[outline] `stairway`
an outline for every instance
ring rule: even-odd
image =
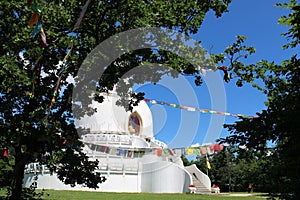
[[[202,180],[198,180],[198,178],[192,174],[192,177],[193,183],[196,187],[196,192],[194,193],[203,194],[209,194],[212,192],[208,189],[207,189],[201,181]]]
[[[210,178],[206,174],[199,170],[195,164],[191,164],[193,165],[187,166],[185,168],[188,172],[190,174],[190,178],[192,179],[190,184],[194,184],[196,187],[196,193],[201,194],[210,194],[211,192],[211,182]]]

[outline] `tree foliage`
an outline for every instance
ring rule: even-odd
[[[78,141],[79,138],[74,123],[71,98],[73,85],[68,81],[68,77],[75,77],[78,70],[86,56],[100,43],[109,37],[127,30],[144,27],[161,27],[181,31],[187,34],[192,34],[196,33],[207,12],[212,9],[218,16],[227,11],[227,6],[232,0],[171,1],[153,1],[149,0],[127,1],[77,1],[73,0],[61,1],[28,0],[26,1],[1,1],[0,22],[0,61],[1,65],[0,74],[0,97],[1,101],[0,110],[0,140],[1,148],[8,147],[12,150],[11,154],[14,158],[13,172],[10,199],[21,199],[22,182],[25,164],[32,162],[39,162],[47,165],[51,170],[56,172],[61,180],[70,185],[82,184],[95,189],[104,179],[95,172],[98,162],[90,161],[81,151],[82,144]],[[112,63],[107,72],[108,76],[100,80],[99,85],[105,89],[110,89],[129,70],[141,63],[141,56],[147,62],[172,61],[175,56],[171,53],[161,51],[158,57],[153,50],[145,49],[124,55],[122,59],[127,61],[127,66],[120,65],[116,62]],[[186,74],[200,75],[191,65],[180,65],[180,59],[175,57],[179,62],[170,62],[170,66]],[[84,9],[87,10],[81,23],[76,24]]]
[[[300,62],[298,55],[294,55],[288,60],[282,61],[280,65],[273,62],[263,60],[255,64],[245,65],[240,62],[232,62],[233,72],[237,67],[241,72],[238,83],[252,82],[254,86],[258,88],[267,95],[268,99],[266,103],[267,109],[257,114],[260,117],[253,119],[243,119],[233,124],[224,126],[229,130],[231,135],[222,141],[232,144],[237,144],[246,145],[249,149],[253,149],[256,156],[260,158],[259,162],[262,162],[260,174],[256,173],[256,177],[266,174],[270,175],[263,181],[268,184],[272,193],[281,193],[283,198],[288,198],[299,199],[299,192],[300,178],[298,174],[300,164],[300,160],[297,151],[300,141],[299,131],[300,129],[298,121],[300,116],[299,103],[298,105],[300,94],[299,88]],[[299,46],[299,18],[300,14],[299,3],[293,0],[288,3],[278,5],[290,9],[290,14],[280,18],[279,22],[289,26],[288,32],[283,34],[291,40],[284,48]],[[259,80],[264,84],[259,86],[253,82]],[[270,151],[270,144],[274,147]],[[268,161],[263,160],[268,159]]]

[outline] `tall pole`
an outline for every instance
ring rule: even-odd
[[[230,157],[229,150],[227,150],[227,162],[228,168],[229,178],[228,182],[229,180],[228,187],[229,193],[231,190],[231,166]]]
[[[207,155],[207,153],[206,156],[206,173],[208,177],[208,161],[209,163]]]

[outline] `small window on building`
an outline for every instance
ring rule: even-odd
[[[131,134],[137,135],[140,135],[142,131],[142,120],[140,116],[137,112],[134,112],[129,116],[128,129]]]

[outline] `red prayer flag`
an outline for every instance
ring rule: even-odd
[[[8,148],[4,147],[6,148],[3,148],[3,156],[6,157],[8,156]]]
[[[37,12],[33,12],[30,19],[28,23],[28,26],[32,26],[38,24],[39,14]]]
[[[215,144],[214,147],[214,151],[219,151],[223,150],[223,145],[219,144]]]

